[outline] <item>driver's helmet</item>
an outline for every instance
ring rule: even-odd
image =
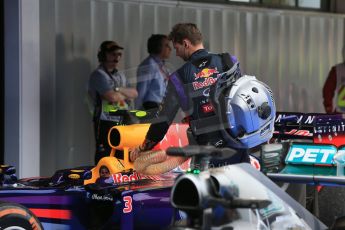
[[[222,131],[223,137],[231,147],[238,148],[251,148],[259,145],[267,141],[272,137],[274,129],[274,124],[276,109],[271,89],[267,85],[262,82],[257,80],[254,76],[243,75],[243,76],[234,81],[229,84],[223,84],[223,87],[219,87],[220,81],[216,90],[221,90],[214,95],[216,99],[212,101],[225,128]],[[224,85],[228,85],[225,88]]]

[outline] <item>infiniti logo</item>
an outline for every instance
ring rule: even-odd
[[[203,96],[208,97],[209,97],[210,88],[206,88],[203,92]]]

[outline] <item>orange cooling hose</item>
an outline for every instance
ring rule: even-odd
[[[159,150],[157,151],[148,151],[141,153],[139,157],[134,161],[134,167],[137,172],[148,175],[155,175],[164,173],[170,171],[180,165],[188,159],[189,158],[183,157],[177,157],[167,156],[165,151],[163,150]]]

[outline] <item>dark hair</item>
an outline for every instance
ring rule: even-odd
[[[108,167],[104,165],[102,165],[99,169],[99,173],[100,173],[102,169],[106,169],[110,174],[110,171]]]
[[[188,39],[193,45],[200,44],[202,41],[202,35],[200,31],[194,23],[177,23],[172,29],[172,30],[169,35],[169,39],[175,42],[182,44],[183,39]]]
[[[103,41],[100,46],[98,52],[97,57],[99,62],[103,62],[106,61],[106,52],[108,52],[113,51],[117,49],[125,49],[122,47],[117,43],[113,41]]]
[[[147,43],[147,50],[149,54],[160,54],[163,48],[163,41],[164,39],[168,39],[168,37],[167,35],[159,34],[152,34],[148,40]]]

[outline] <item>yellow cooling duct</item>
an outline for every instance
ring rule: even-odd
[[[115,149],[119,150],[123,150],[124,156],[123,163],[125,167],[125,170],[134,168],[133,164],[130,160],[129,155],[129,149],[138,147],[142,144],[145,138],[147,132],[151,124],[132,124],[134,125],[119,126],[115,126],[111,128],[108,134],[108,142],[112,150],[110,156],[115,157]]]
[[[142,144],[145,138],[147,132],[150,126],[150,124],[132,124],[134,125],[119,126],[115,126],[111,128],[108,134],[108,142],[111,148],[120,150],[124,150],[126,148],[132,148],[137,147],[141,144]]]
[[[95,183],[97,179],[100,175],[99,171],[102,166],[108,168],[110,175],[113,174],[131,169],[135,169],[133,163],[129,159],[129,149],[137,147],[142,144],[145,138],[147,132],[149,128],[150,124],[132,124],[134,125],[119,126],[115,126],[111,128],[108,134],[108,143],[112,149],[111,153],[109,157],[103,157],[98,163],[92,170],[92,177],[90,180],[86,180],[83,184]],[[124,154],[124,159],[115,159],[115,149],[119,150],[123,150]]]

